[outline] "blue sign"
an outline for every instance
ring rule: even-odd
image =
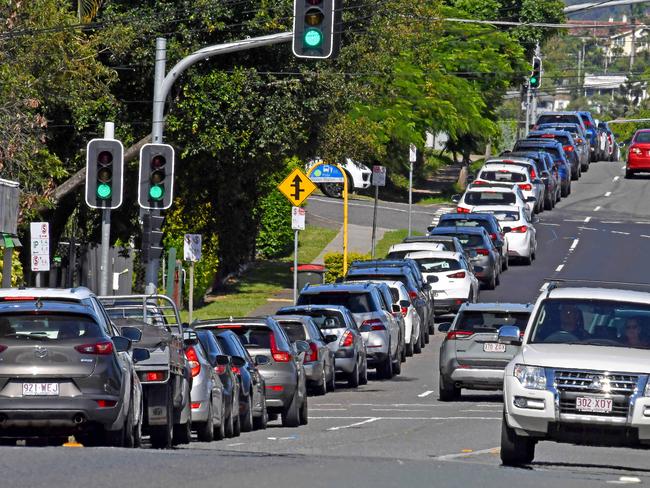
[[[312,171],[310,175],[310,179],[315,183],[344,183],[344,177],[341,171],[337,166],[330,164],[323,164]]]

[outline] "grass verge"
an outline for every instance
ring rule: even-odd
[[[375,254],[379,260],[384,258],[387,254],[390,247],[395,244],[401,243],[408,235],[408,229],[400,229],[386,232],[381,240],[377,244],[375,250]],[[413,232],[412,235],[424,235],[420,232]]]

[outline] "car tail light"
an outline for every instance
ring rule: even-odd
[[[470,213],[470,210],[471,209],[459,206],[457,208],[457,213]]]
[[[289,362],[291,359],[291,355],[289,352],[278,349],[274,333],[270,332],[271,351],[273,359],[277,362]]]
[[[447,341],[448,340],[455,340],[459,338],[467,338],[472,335],[473,335],[473,331],[449,331],[446,336]]]
[[[166,377],[166,373],[163,371],[149,371],[151,372],[146,372],[142,374],[141,375],[141,381],[150,382],[156,382],[165,381]]]
[[[612,139],[611,134],[607,134],[608,142],[611,146],[612,142]]]
[[[361,325],[361,329],[365,331],[371,331],[386,330],[386,329],[384,325],[380,319],[368,319],[370,320],[365,320]]]
[[[406,317],[408,313],[408,307],[401,307],[401,313],[403,317]]]
[[[576,141],[576,143],[581,144],[585,143],[583,142],[585,141],[581,138],[577,138]]]
[[[109,355],[113,353],[113,342],[109,341],[108,341],[91,344],[78,345],[74,347],[77,351],[84,354]]]
[[[96,400],[97,404],[99,408],[108,408],[115,407],[117,403],[117,401],[111,400]]]
[[[36,297],[30,296],[6,296],[8,297],[4,297],[0,300],[7,301],[31,301],[36,300]]]
[[[279,392],[284,390],[284,387],[281,385],[268,385],[267,384],[266,389]]]
[[[199,409],[201,406],[201,402],[195,402],[191,403],[191,409]]]
[[[313,342],[309,342],[310,351],[306,354],[304,361],[307,362],[313,362],[318,361],[318,349],[317,345]]]
[[[185,352],[186,358],[191,369],[191,373],[192,377],[196,377],[201,372],[201,366],[198,360],[198,357],[194,347],[190,346]]]
[[[472,184],[477,185],[484,185],[488,183],[482,180],[477,179],[473,181]],[[503,171],[506,172],[508,171]]]
[[[542,134],[541,137],[544,138],[553,138],[556,137],[552,134]]]
[[[476,253],[479,255],[487,256],[489,255],[489,251],[486,249],[478,248],[480,249],[476,249]]]
[[[232,365],[231,368],[234,374],[240,375],[241,373],[240,367]]]
[[[409,291],[408,294],[410,299],[413,300],[418,299],[419,297],[417,292],[415,291]]]
[[[214,367],[216,374],[221,375],[225,373],[226,371],[226,365],[218,365]]]
[[[567,145],[563,146],[564,151],[568,152],[572,152],[574,151],[574,147],[571,145]]]
[[[591,123],[588,119],[583,121],[586,128],[587,127],[591,127],[592,125]]]
[[[521,190],[524,191],[531,191],[532,189],[532,185],[528,183],[524,183],[526,184],[520,184],[518,185]]]
[[[458,279],[465,278],[466,274],[464,271],[459,271],[461,272],[457,272],[447,276],[449,277],[447,278],[453,278]]]
[[[354,338],[352,333],[348,330],[346,330],[343,335],[340,342],[340,346],[343,347],[352,347]]]
[[[244,327],[242,325],[230,324],[220,324],[216,326],[218,327],[216,328],[223,329],[240,329]]]
[[[495,233],[490,233],[489,235],[490,237],[493,241],[497,239],[497,234]]]
[[[4,352],[8,347],[9,346],[3,345],[0,344],[0,353]]]
[[[535,170],[531,168],[530,171],[530,177],[531,179],[535,179],[537,176]]]
[[[511,228],[511,232],[514,233],[523,233],[527,232],[528,227],[525,225],[520,226]]]
[[[630,147],[630,151],[635,154],[637,155],[641,155],[642,153],[641,149],[635,146],[631,146],[633,147]]]

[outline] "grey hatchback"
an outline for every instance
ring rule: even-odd
[[[461,388],[488,390],[500,390],[503,384],[503,373],[506,366],[519,350],[519,346],[501,344],[497,342],[498,331],[501,326],[512,325],[519,327],[520,331],[524,331],[533,308],[533,304],[481,303],[465,303],[461,307],[453,323],[443,323],[438,326],[439,331],[448,333],[441,345],[439,360],[440,373],[439,382],[439,397],[442,402],[460,399]]]

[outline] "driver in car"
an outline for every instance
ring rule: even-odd
[[[584,321],[581,310],[577,306],[571,305],[564,305],[560,311],[560,329],[557,331],[560,333],[564,332],[572,335],[581,340],[585,339],[588,335],[584,328]]]

